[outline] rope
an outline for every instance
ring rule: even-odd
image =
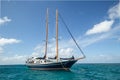
[[[65,22],[59,12],[58,16],[59,15],[61,19],[65,26],[65,27],[72,38],[78,48],[82,54],[84,56],[81,58],[85,58],[85,54],[84,53],[76,41],[69,29]],[[79,58],[78,57],[78,59],[79,59]]]
[[[63,69],[67,71],[68,70],[63,64],[61,60],[60,59],[61,66],[62,64]]]

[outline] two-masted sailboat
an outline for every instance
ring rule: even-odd
[[[80,50],[83,56],[79,58],[75,59],[74,56],[73,56],[69,58],[61,58],[58,56],[59,52],[58,47],[58,10],[56,10],[56,56],[53,58],[51,58],[47,57],[47,52],[48,38],[48,8],[47,10],[46,25],[46,39],[45,52],[44,57],[36,57],[38,58],[32,57],[27,59],[26,64],[30,69],[43,70],[69,70],[69,67],[70,69],[72,65],[80,59],[86,58],[85,57],[85,56],[83,52],[77,43],[75,39],[71,33],[69,29],[63,20],[64,19],[60,16],[62,20],[66,27],[66,28],[70,34],[73,40],[77,46]]]

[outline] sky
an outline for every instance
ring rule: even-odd
[[[49,11],[48,19],[49,23],[49,29],[48,36],[49,34],[48,49],[48,55],[46,56],[55,56],[55,25],[56,9],[58,9],[58,12],[63,18],[77,42],[81,47],[83,51],[86,56],[86,58],[79,61],[77,62],[84,63],[120,63],[120,4],[118,0],[104,1],[38,1],[40,0],[33,1],[21,0],[23,1],[15,0],[1,0],[0,3],[0,65],[9,64],[24,64],[26,59],[32,56],[36,57],[45,55],[44,54],[45,42],[46,15],[46,11],[48,7]],[[73,55],[77,58],[78,57],[82,56],[80,51],[77,48],[70,36],[65,28],[65,26],[61,20],[58,15],[59,38],[59,57],[69,57]]]

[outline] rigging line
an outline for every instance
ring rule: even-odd
[[[62,64],[63,69],[67,71],[68,70],[63,64],[61,60],[60,59],[61,66]]]
[[[84,58],[86,57],[84,53],[76,41],[69,29],[65,22],[59,12],[58,16],[59,15],[66,28],[73,40],[82,54]]]

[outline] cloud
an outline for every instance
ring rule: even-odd
[[[73,53],[73,49],[72,46],[68,45],[65,46],[60,44],[64,44],[64,42],[63,41],[59,41],[59,57],[66,57],[64,56],[69,57],[71,57]],[[41,44],[37,45],[34,50],[34,52],[29,56],[31,57],[35,57],[44,56],[45,52],[45,46],[42,42]],[[55,44],[56,46],[54,39],[52,42],[48,44],[48,52],[47,57],[55,57],[56,53],[56,48]],[[69,44],[69,42],[66,42],[66,44]],[[69,40],[68,39],[68,41],[69,41]]]
[[[120,63],[120,55],[114,55],[102,54],[94,55],[96,54],[92,55],[91,55],[87,57],[87,58],[82,60],[80,63]]]
[[[63,48],[59,50],[59,52],[61,55],[59,56],[64,57],[71,57],[72,54],[73,56],[73,50],[75,49],[71,48],[67,47],[69,48]]]
[[[120,18],[120,3],[118,3],[118,4],[109,9],[108,12],[109,18],[112,19]]]
[[[82,47],[86,47],[93,44],[98,42],[102,40],[104,40],[110,38],[114,38],[118,39],[120,37],[116,35],[120,35],[117,33],[120,32],[120,27],[118,23],[115,27],[114,25],[114,28],[113,28],[107,32],[105,33],[95,35],[83,36],[82,38],[78,39],[79,43]]]
[[[0,47],[0,54],[3,53],[3,49],[4,48]]]
[[[21,64],[25,63],[26,59],[27,59],[27,55],[18,55],[16,54],[12,56],[0,56],[0,64]]]
[[[9,44],[19,43],[21,41],[16,39],[10,38],[11,39],[4,38],[0,38],[0,46],[3,46]]]
[[[44,49],[45,51],[44,47],[45,49],[45,45],[42,44],[44,43],[38,45],[34,48],[34,52],[30,55],[30,57],[34,57],[43,56],[44,54]]]
[[[111,30],[112,26],[115,21],[115,19],[120,18],[120,5],[118,2],[118,4],[114,6],[108,10],[108,15],[110,19],[109,21],[107,20],[105,20],[101,22],[98,24],[96,24],[90,29],[86,32],[86,35],[96,34],[106,32],[110,30]]]
[[[86,47],[93,44],[98,42],[102,40],[104,40],[110,36],[103,34],[102,35],[96,36],[91,36],[87,38],[88,37],[83,38],[80,42],[80,43],[82,47]]]
[[[2,25],[6,23],[13,21],[6,16],[2,18],[0,18],[0,25]]]
[[[112,25],[114,21],[113,20],[107,21],[109,20],[106,20],[102,22],[93,26],[93,28],[87,31],[86,34],[87,35],[89,35],[99,33],[106,32],[110,30]]]
[[[21,41],[16,39],[10,38],[11,39],[4,38],[0,38],[0,53],[3,53],[4,52],[3,48],[5,45],[18,43]]]

